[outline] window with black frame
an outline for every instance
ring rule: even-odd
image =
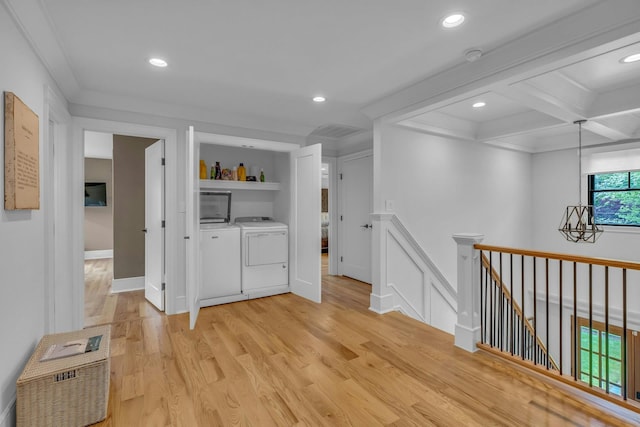
[[[626,226],[640,226],[640,170],[630,171],[597,174],[589,175],[588,179],[589,185],[589,204],[594,207],[594,215],[596,224],[603,225]]]

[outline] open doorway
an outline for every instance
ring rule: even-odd
[[[329,258],[329,227],[330,223],[329,212],[329,163],[321,163],[322,179],[321,202],[321,254],[322,260],[321,265],[322,271],[322,275],[328,274]]]
[[[322,275],[334,275],[338,274],[338,256],[337,210],[338,206],[337,199],[337,192],[336,159],[331,157],[323,157],[321,167],[321,172],[322,176],[321,183],[322,190],[321,209],[321,267]]]
[[[84,274],[84,327],[111,323],[118,308],[119,292],[141,292],[143,302],[146,274],[145,233],[146,177],[145,150],[156,143],[156,139],[85,131],[85,168],[84,247],[85,251]],[[151,306],[137,308],[148,310]]]
[[[84,284],[84,326],[87,327],[110,323],[114,316],[117,298],[111,291],[113,271],[113,134],[86,131],[85,136],[84,167]]]

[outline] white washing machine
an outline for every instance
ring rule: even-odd
[[[201,275],[200,279],[201,285],[200,292],[201,306],[212,305],[216,303],[230,302],[239,298],[243,299],[241,293],[240,228],[229,223],[215,224],[201,224],[200,231],[200,257]]]
[[[288,235],[288,225],[263,217],[242,217],[235,220],[241,231],[241,245],[242,263],[241,270],[242,292],[252,298],[289,292],[288,250],[289,246]]]

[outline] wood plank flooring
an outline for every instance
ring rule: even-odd
[[[88,261],[87,285],[95,298],[87,303],[87,324],[112,323],[111,385],[107,418],[98,426],[378,426],[566,426],[639,425],[640,416],[623,411],[615,415],[607,404],[594,403],[551,386],[549,382],[484,353],[471,354],[454,347],[452,336],[397,313],[378,315],[368,310],[370,286],[347,278],[323,275],[323,303],[317,304],[289,294],[201,309],[196,329],[189,331],[187,315],[165,316],[146,302],[142,291],[110,295],[98,288],[109,287],[109,262]]]

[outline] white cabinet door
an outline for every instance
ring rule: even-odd
[[[291,185],[291,218],[289,227],[290,247],[290,284],[292,292],[315,302],[321,302],[321,217],[321,144],[317,144],[294,151],[290,153]]]
[[[163,159],[164,151],[163,147],[164,141],[160,140],[145,149],[145,271],[145,298],[160,310],[164,312],[165,292],[162,286],[164,274],[164,230],[162,223],[164,216],[164,172]]]
[[[200,308],[200,298],[199,291],[200,287],[199,244],[199,234],[197,228],[199,224],[199,145],[195,140],[194,129],[191,125],[187,131],[186,181],[185,209],[186,213],[186,233],[185,237],[186,245],[186,290],[187,306],[189,311],[190,323],[190,328],[194,329]]]

